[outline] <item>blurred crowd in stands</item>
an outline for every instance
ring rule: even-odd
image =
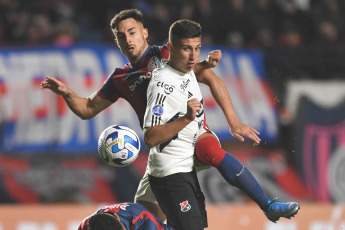
[[[64,46],[77,43],[92,42],[113,43],[113,37],[109,25],[111,18],[121,10],[128,8],[138,8],[144,12],[146,26],[149,30],[149,44],[162,44],[167,41],[169,24],[178,19],[188,18],[199,22],[203,28],[203,45],[209,44],[223,46],[235,49],[260,49],[265,56],[267,76],[278,96],[283,86],[282,82],[289,78],[300,79],[345,79],[345,0],[339,0],[174,0],[129,0],[125,1],[107,0],[98,1],[90,0],[0,0],[0,47],[9,46],[37,46],[49,44]]]

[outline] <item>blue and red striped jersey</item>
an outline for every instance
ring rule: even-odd
[[[166,230],[174,230],[173,228],[165,224],[146,209],[143,205],[135,203],[118,203],[120,204],[115,204],[104,207],[95,212],[97,213],[116,213],[120,218],[121,223],[129,230]],[[79,230],[87,230],[88,221],[90,216],[83,220],[78,229]]]
[[[148,84],[151,78],[152,72],[155,68],[159,67],[162,61],[169,59],[169,52],[166,45],[162,46],[149,46],[148,48],[136,64],[134,67],[128,64],[123,68],[116,68],[114,72],[108,77],[101,89],[96,93],[103,98],[107,99],[114,103],[120,98],[125,99],[132,107],[135,111],[138,117],[141,127],[142,127],[145,111],[147,99],[146,98],[146,93]]]

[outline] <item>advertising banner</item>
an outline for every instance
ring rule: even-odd
[[[284,201],[303,201],[311,199],[311,194],[292,165],[286,161],[284,153],[279,151],[271,152],[259,148],[255,149],[232,152],[231,153],[246,167],[247,167],[254,176],[264,191],[266,196],[272,198],[277,197]],[[216,168],[213,167],[209,169],[201,171],[198,175],[199,181],[203,192],[208,203],[242,203],[248,201],[253,202],[245,193],[236,187],[231,185],[224,179]]]
[[[208,223],[208,230],[296,230],[338,230],[345,229],[345,205],[315,204],[302,203],[298,214],[290,220],[282,218],[276,223],[270,222],[265,216],[258,206],[252,205],[225,205],[220,204],[216,205],[207,205]],[[0,206],[0,230],[5,230],[9,229],[18,230],[76,230],[83,219],[105,205],[98,205],[26,205],[8,206],[10,205]]]
[[[94,156],[80,154],[74,155],[49,154],[23,155],[22,157],[0,156],[0,204],[12,204],[21,203],[25,204],[44,203],[107,203],[132,202],[140,180],[145,171],[148,153],[141,153],[136,160],[129,167],[117,168],[106,165],[96,153]]]
[[[88,97],[99,89],[109,74],[117,67],[122,67],[127,61],[118,48],[99,45],[81,45],[67,48],[50,47],[18,49],[0,49],[0,152],[5,153],[17,152],[24,153],[92,153],[97,152],[97,140],[100,133],[107,127],[113,124],[122,124],[133,128],[142,138],[142,132],[133,109],[124,100],[120,100],[92,119],[87,121],[81,119],[72,113],[62,98],[49,91],[40,89],[40,83],[47,76],[53,76],[64,82],[81,97]],[[261,54],[256,51],[234,51],[222,48],[223,58],[214,70],[224,81],[229,91],[237,113],[241,121],[260,131],[262,140],[268,143],[272,143],[276,140],[278,133],[277,117],[275,109],[274,100],[265,80]],[[226,120],[221,110],[217,105],[207,87],[202,86],[208,123],[211,129],[218,134],[221,140],[232,140]],[[206,58],[209,51],[218,47],[207,47],[202,51],[201,59]]]
[[[345,160],[345,101],[332,108],[325,108],[319,105],[315,102],[305,97],[300,97],[299,106],[294,127],[294,134],[296,137],[296,149],[294,153],[294,162],[297,169],[309,189],[317,200],[324,202],[345,202],[345,174],[344,170]]]
[[[33,155],[25,154],[21,156],[0,156],[0,204],[17,203],[27,204],[42,203],[97,203],[101,202],[110,203],[128,202],[133,201],[139,182],[144,174],[146,168],[148,153],[142,151],[137,158],[130,166],[118,168],[106,165],[97,154],[91,155],[76,154],[72,155],[62,154],[37,154]],[[271,198],[278,197],[282,200],[306,201],[311,199],[311,194],[293,167],[287,162],[283,153],[278,151],[269,153],[262,149],[256,149],[232,152],[233,155],[251,171],[263,189],[266,195]],[[215,167],[197,173],[207,204],[226,203],[239,203],[252,202],[244,192],[226,182]]]

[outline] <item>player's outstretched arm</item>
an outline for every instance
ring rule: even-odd
[[[144,141],[146,145],[150,148],[151,148],[169,140],[172,138],[180,131],[192,121],[195,119],[197,111],[199,111],[201,107],[201,103],[196,99],[195,98],[190,100],[187,103],[187,112],[185,116],[181,117],[170,123],[168,123],[161,125],[157,125],[149,127],[145,127],[144,130]]]
[[[197,75],[201,72],[206,69],[208,69],[216,67],[217,63],[221,60],[222,56],[222,54],[220,50],[214,50],[210,52],[206,60],[200,62],[195,65],[193,69],[194,73]]]
[[[226,118],[230,128],[230,133],[236,138],[241,141],[244,141],[244,137],[250,138],[252,140],[256,143],[259,144],[261,140],[258,136],[260,133],[253,128],[240,122],[237,116],[232,103],[230,96],[224,83],[211,69],[206,69],[198,74],[197,78],[198,82],[204,83],[204,84],[208,85],[213,96],[217,103],[221,108]]]
[[[95,93],[88,98],[84,98],[79,96],[62,82],[53,77],[47,77],[41,84],[41,89],[49,89],[53,92],[63,97],[66,103],[69,107],[73,113],[74,113],[82,119],[90,119],[95,116],[101,111],[108,107],[111,103],[109,100],[102,98]]]

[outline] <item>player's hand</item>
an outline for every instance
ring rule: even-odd
[[[201,106],[200,100],[199,102],[198,99],[194,98],[195,99],[188,100],[187,105],[187,112],[185,116],[188,120],[193,121],[195,119],[196,115],[196,113],[200,110]]]
[[[69,89],[64,83],[60,81],[55,78],[47,76],[45,80],[41,82],[41,89],[49,89],[55,93],[59,95],[60,95],[64,96],[68,94],[69,90]]]
[[[206,60],[206,61],[208,64],[210,68],[212,68],[216,67],[217,63],[221,60],[222,56],[222,54],[220,50],[214,50],[210,52],[209,53],[209,54]]]
[[[244,137],[246,137],[252,140],[257,144],[258,144],[262,141],[261,140],[258,136],[260,133],[256,130],[255,129],[240,122],[238,122],[230,128],[230,132],[232,136],[241,141],[244,141]]]

